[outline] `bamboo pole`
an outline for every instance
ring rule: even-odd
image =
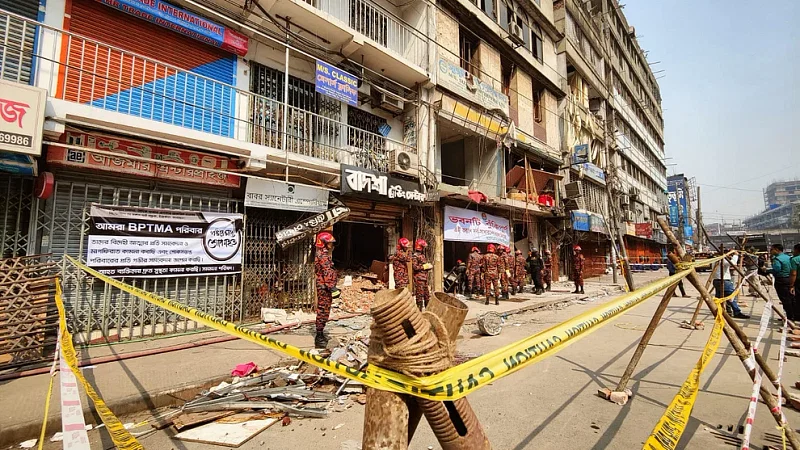
[[[691,320],[688,324],[690,328],[695,329],[698,317],[703,303],[702,294],[699,299]],[[714,273],[720,263],[719,262],[714,264],[708,277],[706,281],[705,286],[706,292],[710,288],[712,281],[714,278]]]
[[[755,367],[752,367],[749,361],[749,340],[746,335],[744,340],[740,340],[738,333],[733,331],[737,329],[741,330],[738,325],[732,321],[730,317],[723,309],[722,313],[727,323],[723,326],[723,331],[751,378],[755,378]],[[770,391],[762,384],[760,391],[760,395],[763,401],[768,407],[772,416],[779,426],[784,426],[784,416],[779,410],[777,401]],[[718,307],[711,296],[702,284],[696,272],[693,269],[687,278],[700,292],[705,302],[712,314],[716,315]],[[666,236],[676,247],[680,258],[685,258],[686,254],[684,249],[673,233],[663,217],[658,217],[658,222]],[[794,450],[800,450],[800,440],[793,428],[786,426],[785,431],[787,439]],[[774,374],[757,352],[755,360],[774,385],[775,382]],[[680,259],[672,254],[673,263],[680,263]],[[781,384],[780,388],[785,392],[785,387]]]

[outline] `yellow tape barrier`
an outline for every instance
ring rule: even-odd
[[[440,401],[459,399],[474,391],[554,353],[595,330],[610,320],[640,304],[645,300],[688,275],[691,270],[686,270],[654,282],[546,330],[434,375],[418,378],[377,367],[370,364],[363,370],[358,370],[282,342],[270,337],[210,315],[191,307],[129,285],[104,275],[66,255],[69,261],[85,272],[119,289],[174,313],[215,329],[255,343],[339,375],[378,389],[409,394],[417,397]]]
[[[675,450],[688,422],[699,390],[700,377],[707,365],[712,359],[717,350],[720,343],[722,331],[725,324],[721,303],[729,300],[738,295],[740,289],[736,289],[730,296],[714,299],[718,306],[713,328],[702,353],[695,366],[686,379],[678,392],[669,405],[643,446],[643,450]]]
[[[55,300],[59,315],[59,323],[61,332],[60,339],[61,348],[64,359],[77,379],[82,385],[87,395],[93,402],[97,413],[105,425],[114,444],[119,450],[144,450],[143,446],[136,440],[107,406],[91,385],[87,381],[79,368],[75,350],[72,341],[72,336],[67,327],[64,310],[60,280],[56,285],[56,295]]]

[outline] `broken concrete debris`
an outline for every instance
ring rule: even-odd
[[[295,361],[278,365],[259,371],[253,363],[241,364],[235,373],[250,372],[246,375],[233,377],[210,388],[186,403],[171,416],[151,423],[154,428],[173,426],[177,432],[175,439],[225,446],[239,445],[265,431],[274,423],[280,422],[282,426],[289,426],[294,419],[326,418],[332,413],[345,411],[357,403],[364,404],[366,400],[363,384],[342,378],[314,366]],[[357,334],[332,349],[328,357],[350,367],[361,368],[366,365],[369,340]],[[232,432],[236,436],[223,436]]]

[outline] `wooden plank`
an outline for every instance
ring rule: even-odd
[[[252,420],[240,423],[221,423],[213,422],[190,429],[177,434],[173,438],[189,442],[194,442],[238,448],[246,442],[266,429],[278,421],[278,419],[269,418],[261,420]]]
[[[175,427],[179,431],[189,427],[204,424],[215,420],[224,417],[234,414],[234,411],[216,411],[212,412],[183,413],[172,419],[172,423]]]

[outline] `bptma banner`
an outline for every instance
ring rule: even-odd
[[[240,273],[242,261],[243,219],[242,214],[182,211],[129,207],[118,207],[91,205],[91,225],[88,242],[86,260],[87,265],[108,276],[137,278],[191,276],[201,276]]]
[[[508,220],[480,212],[465,209],[446,206],[444,221],[444,240],[451,241],[482,243],[489,243],[509,245],[510,241],[510,229]]]

